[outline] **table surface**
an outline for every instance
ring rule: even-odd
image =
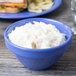
[[[63,75],[67,76],[71,75],[70,76],[74,75],[76,76],[76,36],[73,35],[72,44],[70,48],[69,48],[67,52],[64,53],[64,54],[58,62],[49,69],[44,71],[33,71],[29,70],[26,68],[24,68],[24,67],[16,58],[6,47],[4,43],[4,39],[3,35],[6,28],[12,23],[17,21],[19,20],[10,20],[0,19],[0,76],[62,76],[60,75],[64,76]],[[72,21],[72,17],[71,13],[72,13],[70,9],[70,4],[71,0],[63,0],[62,5],[57,9],[53,12],[45,15],[43,16],[39,16],[45,18],[50,18],[58,20],[66,24],[70,27],[73,25]]]

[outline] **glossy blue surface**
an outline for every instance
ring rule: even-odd
[[[30,18],[32,19],[27,19],[19,21],[10,25],[5,31],[4,35],[5,43],[8,49],[12,52],[14,53],[17,58],[23,65],[32,70],[42,70],[46,69],[50,67],[57,62],[67,49],[70,47],[72,38],[72,32],[68,26],[58,21],[52,19],[42,18]],[[51,24],[55,25],[58,30],[63,33],[66,34],[66,40],[67,38],[66,42],[56,47],[45,49],[34,49],[24,48],[16,45],[10,42],[7,37],[8,33],[10,33],[13,29],[14,31],[15,27],[18,27],[23,25],[29,22],[33,22],[31,21],[36,21],[40,22],[41,21],[46,23],[47,24]]]
[[[62,1],[63,0],[54,0],[54,4],[52,8],[48,10],[44,11],[40,13],[37,13],[29,12],[26,10],[22,12],[18,13],[12,13],[14,14],[10,13],[0,13],[0,18],[9,19],[17,19],[26,18],[38,16],[43,15],[47,13],[49,13],[53,11],[60,6],[60,5]]]

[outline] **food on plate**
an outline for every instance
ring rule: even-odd
[[[28,11],[29,10],[31,12],[41,13],[42,11],[50,9],[53,5],[54,4],[53,0],[32,0],[30,4],[29,5]]]
[[[14,13],[20,12],[21,11],[27,8],[29,10],[27,11],[33,12],[40,13],[44,10],[48,10],[49,9],[53,6],[54,2],[51,0],[0,0],[0,12]]]
[[[0,12],[15,13],[19,12],[27,8],[27,4],[28,2],[27,1],[31,2],[30,1],[32,0],[0,0]]]
[[[30,22],[26,24],[19,27],[16,27],[15,30],[11,31],[12,32],[8,34],[8,39],[13,43],[19,46],[27,48],[39,49],[48,48],[54,47],[59,45],[65,42],[66,41],[65,34],[59,32],[59,31],[54,25],[50,24],[46,24],[43,22],[38,22],[34,21],[33,24],[31,23]]]

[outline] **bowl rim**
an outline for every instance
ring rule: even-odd
[[[4,33],[4,37],[5,41],[6,41],[11,45],[22,50],[26,50],[28,53],[28,51],[33,52],[45,52],[54,50],[64,46],[65,45],[72,39],[72,32],[70,28],[65,24],[59,21],[53,19],[45,18],[28,18],[30,19],[26,19],[20,20],[18,21],[13,23],[7,27]],[[26,20],[27,21],[31,19],[32,20],[34,19],[38,20],[36,19],[40,20],[38,19],[50,20],[50,21],[59,23],[64,25],[65,27],[66,25],[66,29],[67,27],[70,33],[70,34],[69,38],[65,41],[67,42],[65,42],[62,44],[61,44],[58,46],[50,48],[38,49],[27,48],[19,46],[15,44],[10,41],[9,40],[7,37],[7,32],[10,28],[11,27],[15,24],[19,22],[25,21]]]

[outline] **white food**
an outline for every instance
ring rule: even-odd
[[[32,0],[34,1],[30,3],[29,6],[28,10],[31,12],[41,13],[43,10],[46,10],[50,9],[53,5],[54,4],[52,0]]]
[[[65,34],[59,32],[59,31],[54,25],[50,24],[46,24],[42,22],[38,22],[34,21],[33,23],[35,24],[29,23],[28,23],[22,26],[14,28],[16,29],[14,30],[10,33],[8,35],[9,40],[13,43],[20,46],[27,48],[41,49],[45,48],[49,48],[57,46],[65,42],[66,41]]]

